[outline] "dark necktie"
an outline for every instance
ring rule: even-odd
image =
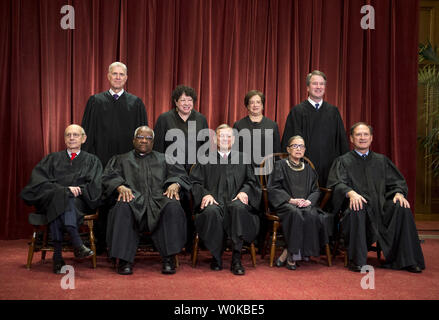
[[[320,109],[319,108],[319,104],[317,102],[315,105],[316,110]]]
[[[367,156],[366,154],[362,154],[362,159],[365,160]]]
[[[116,101],[119,97],[119,95],[118,94],[114,94],[113,96]]]
[[[73,160],[77,155],[77,153],[71,153],[71,160]]]

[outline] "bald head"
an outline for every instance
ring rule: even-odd
[[[80,149],[82,144],[86,141],[86,137],[84,129],[80,126],[76,124],[73,124],[68,126],[65,130],[64,135],[66,147],[72,152],[76,152]]]

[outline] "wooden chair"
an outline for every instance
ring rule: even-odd
[[[191,259],[192,263],[192,267],[194,268],[196,267],[199,248],[199,240],[200,242],[198,231],[197,233],[195,229],[194,233],[193,246],[192,251],[192,255]],[[251,242],[250,245],[250,251],[253,267],[256,267],[256,253],[255,246],[253,242]],[[192,220],[194,223],[195,219],[195,216],[193,196],[191,192],[190,195],[190,210],[192,213]],[[195,164],[193,164],[190,170],[190,173],[195,165]]]
[[[267,185],[268,177],[274,168],[274,162],[277,160],[288,158],[288,153],[275,153],[265,157],[261,163],[260,167],[263,174],[259,175],[262,189],[262,199],[266,218],[272,226],[271,231],[269,226],[266,234],[265,241],[262,247],[261,258],[265,258],[266,243],[267,245],[270,233],[272,233],[269,265],[273,268],[274,259],[275,255],[278,230],[281,225],[279,216],[277,216],[275,212],[271,211],[269,207]],[[321,196],[319,208],[324,209],[331,196],[332,190],[327,188],[319,187],[321,191]],[[325,249],[327,258],[328,266],[332,266],[332,258],[329,246],[329,244],[325,244]],[[306,157],[302,157],[314,170],[315,168],[311,160]]]
[[[29,223],[33,226],[33,232],[31,240],[29,244],[27,261],[26,268],[30,270],[33,258],[34,252],[38,252],[41,251],[41,263],[45,263],[46,252],[54,250],[53,246],[49,244],[48,237],[48,223],[47,218],[44,214],[30,213],[28,219]],[[94,221],[96,221],[98,217],[97,211],[95,214],[85,215],[83,218],[83,223],[80,228],[86,227],[89,236],[90,248],[94,253],[92,257],[92,262],[93,268],[96,268],[96,252],[95,239],[93,231]],[[67,247],[63,246],[63,251],[73,251],[73,247]],[[39,234],[42,234],[42,238],[39,242]]]

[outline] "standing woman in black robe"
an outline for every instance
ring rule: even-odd
[[[303,260],[308,261],[310,256],[319,256],[321,247],[328,243],[328,239],[323,222],[323,212],[317,206],[320,194],[317,173],[306,163],[302,159],[305,152],[305,143],[303,138],[299,136],[294,136],[289,139],[287,149],[289,155],[287,159],[279,160],[275,164],[273,173],[270,175],[267,186],[270,205],[277,214],[281,221],[287,247],[276,261],[276,267],[286,266],[289,270],[296,270],[297,265],[296,261]]]
[[[277,123],[266,117],[263,114],[265,103],[265,96],[262,92],[255,90],[251,90],[244,96],[244,105],[247,109],[248,115],[234,123],[233,129],[238,130],[239,142],[239,152],[248,153],[249,158],[251,158],[254,167],[258,168],[264,157],[272,153],[281,152],[280,137],[279,131]],[[264,239],[267,229],[267,221],[262,218],[259,234],[257,238],[258,247],[261,251]],[[263,212],[263,208],[261,208],[260,212]]]
[[[193,108],[197,100],[197,94],[193,88],[179,84],[174,90],[171,98],[173,107],[172,110],[162,113],[158,118],[154,127],[155,138],[154,151],[165,153],[177,159],[178,163],[184,166],[188,174],[191,167],[196,161],[196,153],[201,145],[209,140],[207,135],[203,140],[197,141],[197,137],[201,129],[208,129],[207,121],[204,115]],[[178,136],[168,133],[172,129],[178,129],[182,136]],[[171,136],[166,140],[167,133]],[[184,141],[180,139],[178,138],[184,138]]]
[[[193,108],[197,100],[197,95],[194,89],[188,86],[183,85],[179,85],[172,92],[171,99],[173,108],[169,111],[162,113],[157,120],[154,129],[155,137],[153,150],[159,152],[164,153],[176,159],[179,164],[183,165],[188,175],[192,166],[196,161],[197,152],[201,145],[207,142],[209,138],[208,134],[198,141],[197,137],[200,131],[204,129],[208,130],[208,126],[207,121],[204,115]],[[190,210],[190,195],[189,191],[182,190],[181,199],[181,203],[186,213],[187,218],[188,234],[192,234],[194,229],[192,219],[192,213]],[[186,250],[190,251],[192,247],[192,241],[193,237],[189,236],[186,246]],[[167,133],[170,137],[166,138]]]
[[[258,167],[265,156],[272,153],[281,152],[279,131],[277,123],[264,116],[263,113],[265,102],[265,96],[262,92],[255,90],[251,90],[246,95],[244,99],[244,104],[248,111],[248,115],[234,123],[233,128],[238,130],[239,136],[239,152],[249,152],[254,166]],[[249,137],[242,131],[247,129],[249,133]],[[245,140],[247,137],[249,140]]]

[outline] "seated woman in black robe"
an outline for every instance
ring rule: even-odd
[[[276,162],[272,173],[269,178],[267,187],[270,206],[280,218],[285,239],[286,247],[281,255],[276,261],[276,267],[286,266],[289,270],[296,270],[297,265],[296,261],[303,260],[308,261],[310,256],[319,256],[321,247],[328,243],[328,237],[325,230],[323,222],[324,212],[317,207],[320,194],[318,183],[318,176],[315,170],[302,160],[305,152],[305,142],[301,136],[294,136],[288,140],[287,150],[289,154],[288,158]]]

